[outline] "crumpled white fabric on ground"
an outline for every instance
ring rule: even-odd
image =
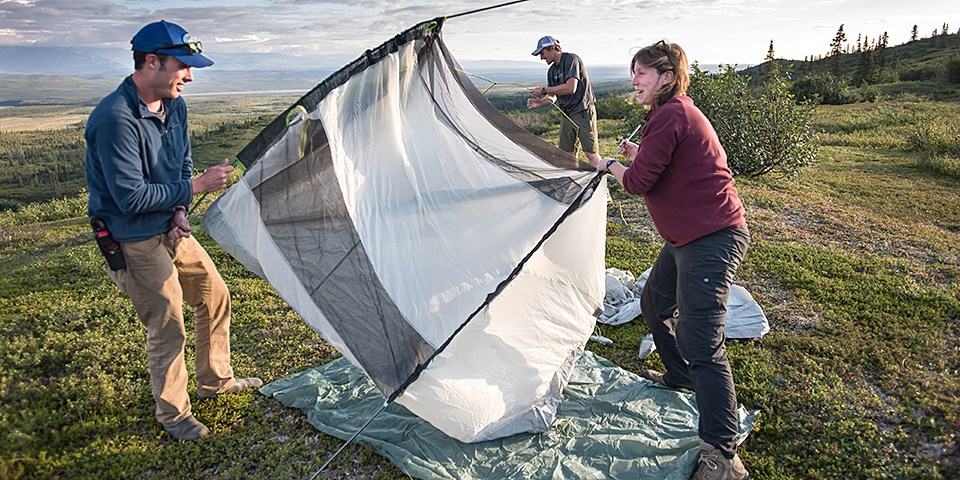
[[[618,325],[629,322],[638,317],[641,313],[639,297],[650,269],[642,274],[640,279],[636,279],[632,273],[609,267],[606,271],[605,284],[606,292],[604,300],[604,311],[598,318],[597,322],[608,325]]]
[[[637,278],[630,272],[609,267],[606,271],[605,283],[606,289],[603,312],[596,321],[606,325],[618,325],[629,322],[641,315],[640,294],[651,269],[646,270]],[[731,285],[730,293],[727,302],[727,315],[725,327],[725,338],[746,339],[757,339],[769,332],[769,323],[760,306],[746,289],[738,285]],[[656,349],[652,335],[648,334],[642,339],[637,356],[643,360]]]

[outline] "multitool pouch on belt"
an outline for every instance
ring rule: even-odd
[[[101,217],[92,217],[91,224],[97,244],[109,267],[113,271],[121,270],[126,268],[126,264],[120,244],[115,240]]]

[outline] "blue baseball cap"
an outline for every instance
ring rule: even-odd
[[[201,54],[202,46],[200,41],[192,39],[185,29],[176,24],[161,20],[161,21],[148,24],[140,29],[131,41],[133,51],[170,55],[176,58],[188,66],[195,68],[202,68],[214,65],[213,61]]]

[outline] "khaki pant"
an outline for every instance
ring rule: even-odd
[[[198,394],[213,396],[231,387],[234,381],[230,358],[229,332],[231,308],[228,289],[207,253],[193,237],[171,240],[165,235],[158,235],[149,239],[135,242],[120,242],[128,268],[117,271],[109,271],[110,276],[121,290],[129,296],[140,320],[147,329],[147,351],[152,391],[156,404],[156,418],[163,426],[170,426],[191,415],[191,406],[187,392],[188,378],[184,360],[185,332],[182,305],[184,300],[195,308],[196,370]]]
[[[569,115],[569,120],[566,116],[562,116],[559,140],[559,148],[566,152],[572,152],[575,156],[577,153],[577,146],[578,139],[581,146],[585,152],[593,153],[597,153],[598,136],[596,125],[596,108],[592,104],[588,109],[578,113]]]

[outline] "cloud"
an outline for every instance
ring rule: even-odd
[[[792,0],[692,0],[680,3],[663,0],[583,0],[564,2],[540,0],[521,3],[468,16],[448,18],[444,31],[444,40],[459,59],[531,60],[529,51],[537,38],[548,33],[562,39],[565,48],[580,55],[588,65],[626,63],[632,49],[665,37],[682,45],[693,59],[707,63],[761,61],[771,38],[779,53],[793,59],[822,51],[839,24],[845,21],[855,31],[877,36],[885,30],[905,36],[915,22],[923,33],[941,25],[949,13],[932,0],[915,0],[908,12],[882,1],[868,9],[840,0],[818,0],[818,6]],[[128,51],[130,38],[144,24],[161,19],[181,24],[213,54],[242,54],[253,50],[311,57],[329,55],[353,58],[423,20],[462,13],[496,4],[499,0],[207,0],[168,0],[164,2],[137,0],[0,0],[0,45],[93,46]],[[822,27],[818,23],[831,18],[839,19]]]
[[[262,37],[255,34],[245,35],[238,37],[214,37],[214,40],[219,43],[262,43],[269,42],[270,39],[267,37]]]

